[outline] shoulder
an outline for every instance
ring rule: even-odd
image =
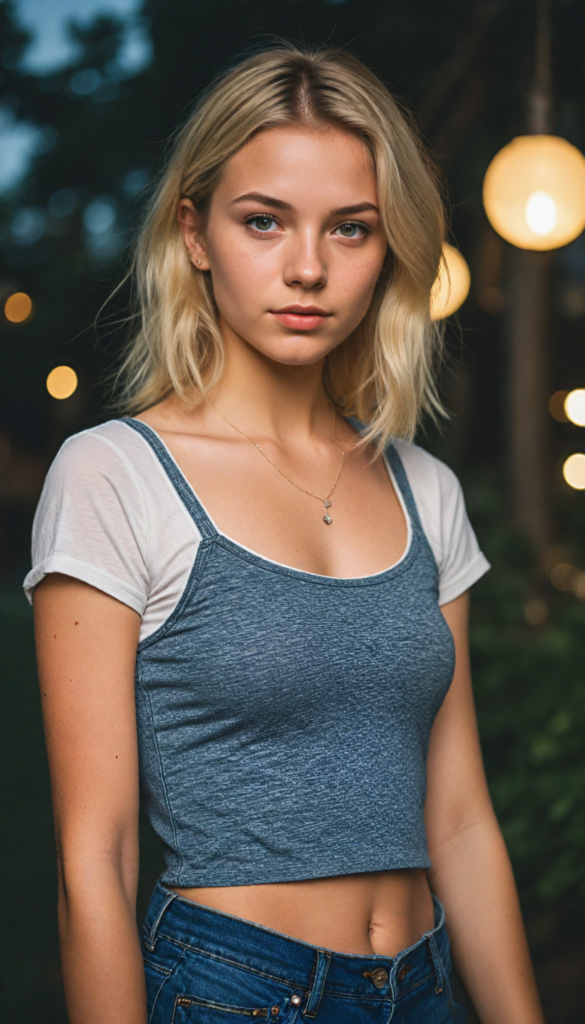
[[[63,443],[56,456],[52,465],[64,470],[70,468],[85,474],[102,471],[108,467],[114,468],[123,464],[132,466],[138,456],[139,460],[148,454],[148,449],[141,437],[122,420],[110,420],[98,426],[82,431],[71,436]]]
[[[33,547],[50,537],[51,543],[74,532],[80,541],[100,534],[114,536],[132,532],[136,540],[143,544],[148,518],[148,491],[153,488],[147,483],[152,477],[147,461],[150,457],[148,446],[122,421],[113,420],[73,435],[62,444],[48,472],[36,512],[33,530]]]
[[[416,502],[425,497],[432,498],[442,504],[462,496],[462,489],[456,474],[443,462],[418,445],[401,439],[397,439],[392,442],[401,460]]]
[[[439,603],[444,604],[454,599],[466,590],[488,570],[489,564],[482,553],[467,515],[462,488],[456,475],[447,465],[417,445],[396,439],[393,444],[402,463],[417,511],[421,526],[432,550],[439,572]]]
[[[140,505],[148,503],[150,491],[160,488],[161,467],[151,448],[138,433],[121,420],[111,420],[100,425],[75,434],[67,439],[56,454],[45,481],[44,494],[54,498],[57,493],[68,494],[74,501],[84,496],[95,503],[99,497],[114,496],[123,504]]]

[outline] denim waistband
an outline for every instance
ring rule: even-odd
[[[158,938],[162,937],[180,947],[207,955],[295,987],[306,993],[307,1001],[304,1017],[315,1015],[324,990],[372,998],[395,999],[436,976],[435,990],[440,993],[448,984],[450,957],[443,905],[434,895],[435,926],[418,941],[395,956],[345,954],[312,945],[248,921],[187,900],[158,883],[152,896],[144,926],[143,938],[146,948],[153,948]]]

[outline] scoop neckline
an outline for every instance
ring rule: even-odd
[[[405,548],[399,559],[390,566],[377,572],[361,576],[347,577],[331,576],[315,573],[282,563],[268,557],[229,536],[218,525],[188,479],[166,443],[154,427],[135,417],[125,417],[121,422],[139,424],[152,434],[179,475],[187,491],[195,500],[215,532],[215,537],[211,538],[236,555],[267,570],[299,578],[303,577],[310,581],[323,585],[362,585],[380,582],[387,577],[403,571],[414,555],[416,546],[416,535],[412,518],[407,507],[405,498],[385,452],[382,453],[383,462],[399,502],[407,527],[407,539]],[[177,500],[186,507],[181,495],[171,479],[166,474]],[[197,522],[187,509],[192,522],[197,526]],[[164,473],[165,466],[158,460]],[[147,439],[141,435],[144,442],[148,445]]]

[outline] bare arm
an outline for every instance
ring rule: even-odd
[[[510,862],[488,793],[481,756],[471,684],[468,639],[468,594],[441,608],[453,635],[456,649],[456,667],[453,682],[432,730],[428,764],[429,787],[425,811],[432,864],[431,885],[445,906],[455,965],[483,1024],[543,1024],[544,1020],[537,993]]]
[[[34,604],[38,667],[52,785],[59,870],[59,925],[63,976],[70,1024],[147,1024],[145,983],[135,917],[135,904],[138,874],[138,768],[134,692],[134,669],[140,618],[133,610],[89,585],[60,574],[51,574],[35,589]]]

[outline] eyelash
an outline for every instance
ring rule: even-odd
[[[271,215],[265,213],[259,214],[251,215],[245,219],[245,224],[252,226],[254,221],[260,219],[269,219],[273,221],[278,224],[277,219]],[[265,234],[269,234],[273,232],[262,231],[255,229],[258,233]]]
[[[370,234],[372,229],[366,223],[355,221],[346,221],[336,227],[335,231],[344,226],[350,226],[360,228],[363,232],[364,236]],[[246,218],[244,223],[252,227],[253,227],[253,222],[261,218],[272,220],[276,225],[280,222],[272,215],[264,213],[252,215]],[[255,230],[260,234],[267,235],[273,233],[273,231],[262,231],[257,228]],[[348,240],[356,240],[351,238]]]
[[[337,227],[340,228],[346,226],[350,226],[359,228],[364,232],[362,237],[371,233],[371,228],[366,224],[361,222],[355,221],[346,221],[341,224]]]

